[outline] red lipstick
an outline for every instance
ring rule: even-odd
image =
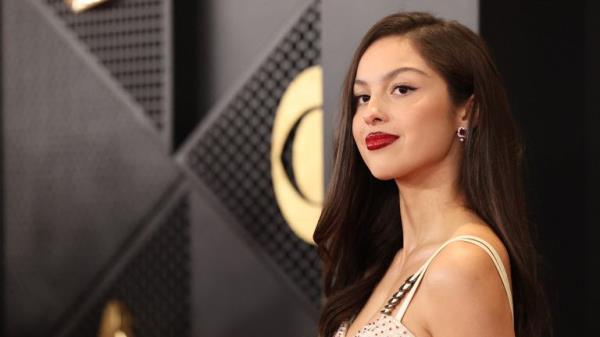
[[[376,150],[384,147],[394,142],[400,136],[385,133],[381,132],[374,132],[368,134],[366,138],[366,144],[368,150]]]

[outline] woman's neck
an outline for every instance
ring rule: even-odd
[[[404,255],[408,255],[416,249],[424,245],[447,240],[457,228],[464,223],[470,212],[465,206],[464,196],[459,191],[455,172],[441,170],[434,174],[428,174],[426,179],[422,179],[415,183],[415,179],[407,180],[396,179],[399,193],[400,211],[402,223]]]

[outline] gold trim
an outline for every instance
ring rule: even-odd
[[[85,11],[103,3],[108,2],[108,0],[64,0],[65,3],[73,12],[78,13]]]

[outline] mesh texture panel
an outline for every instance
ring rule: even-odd
[[[280,98],[293,79],[305,68],[320,63],[320,4],[317,0],[310,6],[262,64],[251,78],[235,96],[211,127],[197,142],[186,156],[186,163],[209,187],[235,216],[249,234],[267,253],[311,302],[318,306],[320,302],[320,262],[315,248],[298,238],[290,229],[279,210],[275,197],[270,172],[270,155],[271,133],[275,114]],[[289,151],[284,151],[283,160],[289,164]]]
[[[117,81],[143,108],[147,115],[159,130],[165,126],[167,116],[165,104],[165,85],[164,81],[165,71],[165,51],[164,30],[165,0],[122,0],[109,2],[87,11],[77,14],[73,13],[65,4],[63,0],[44,0],[79,38],[89,50],[112,75]]]
[[[189,200],[185,197],[180,200],[163,221],[158,229],[117,278],[110,290],[106,292],[86,317],[84,317],[70,335],[74,337],[97,337],[102,313],[107,302],[112,299],[117,299],[125,303],[130,310],[133,316],[135,336],[151,337],[174,336],[182,337],[189,336],[190,328],[190,322],[189,318],[191,290],[190,279],[190,231]]]

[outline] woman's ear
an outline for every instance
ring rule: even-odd
[[[476,126],[479,117],[479,113],[477,105],[475,101],[474,93],[467,100],[460,108],[457,114],[457,125],[465,127],[472,127]]]

